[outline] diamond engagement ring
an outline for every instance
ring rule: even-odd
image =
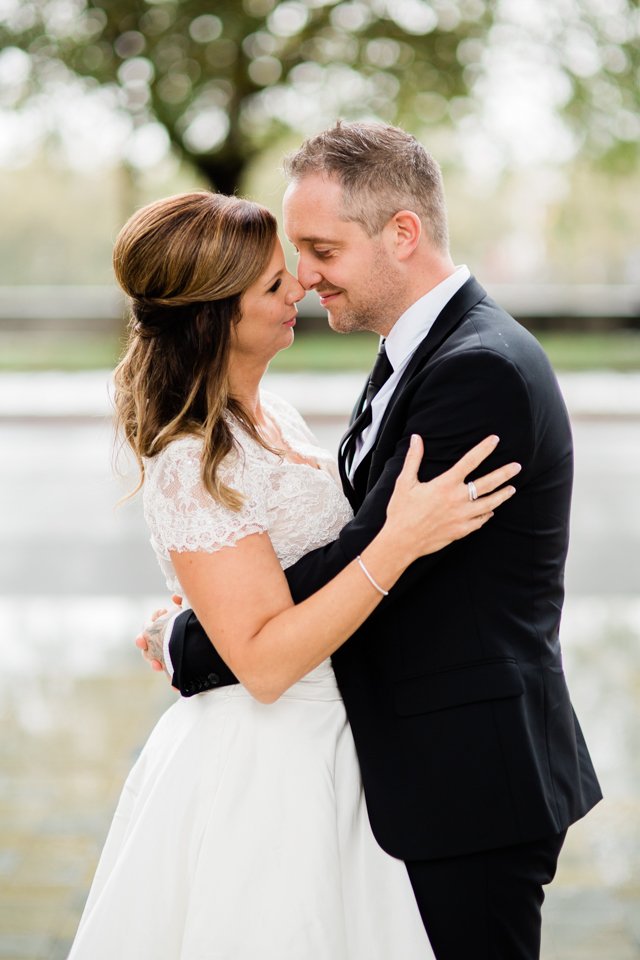
[[[473,481],[470,481],[467,483],[469,498],[470,501],[474,501],[478,499],[478,492],[476,487]]]

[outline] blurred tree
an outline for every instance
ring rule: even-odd
[[[337,117],[374,116],[420,129],[473,111],[473,89],[486,68],[488,47],[496,36],[502,42],[522,43],[523,26],[529,48],[534,41],[547,53],[547,61],[569,81],[562,99],[580,134],[606,153],[621,144],[627,152],[638,147],[639,0],[358,0],[208,0],[3,0],[0,10],[0,67],[22,51],[21,76],[0,99],[8,107],[19,107],[70,75],[111,92],[119,110],[131,118],[134,133],[144,148],[144,135],[163,129],[179,154],[188,158],[219,191],[234,192],[248,164],[264,146],[289,129],[306,133]],[[513,15],[516,10],[538,10],[532,24]]]
[[[635,168],[640,154],[640,0],[496,0],[494,22],[489,32],[489,52],[513,64],[517,62],[537,76],[539,87],[552,87],[551,99],[573,135],[573,152],[587,159],[603,161],[606,169]],[[503,82],[509,83],[509,77],[503,74]]]
[[[304,0],[120,0],[9,0],[0,7],[0,44],[29,54],[30,74],[18,93],[23,102],[41,93],[65,69],[89,82],[115,89],[120,109],[130,114],[138,131],[153,122],[164,126],[174,147],[194,164],[217,189],[232,193],[242,179],[243,170],[261,148],[286,130],[307,131],[340,115],[350,117],[368,114],[393,121],[403,119],[411,108],[423,124],[444,119],[453,101],[459,111],[473,81],[473,50],[478,57],[491,20],[490,7],[481,0],[440,0],[431,6],[421,0]],[[465,59],[458,56],[465,43],[468,47]]]
[[[588,150],[627,172],[636,166],[640,151],[640,0],[574,0],[573,11],[559,32],[561,64],[570,83],[570,91],[566,100],[566,111],[581,141]]]

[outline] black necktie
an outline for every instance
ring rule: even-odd
[[[365,395],[365,405],[363,409],[353,422],[340,443],[340,448],[342,452],[341,465],[345,464],[340,474],[344,472],[343,483],[355,453],[357,438],[370,424],[372,420],[371,404],[373,399],[393,372],[393,368],[387,356],[384,341],[382,341],[367,383]]]
[[[393,368],[387,356],[384,339],[381,344],[372,369],[370,375],[366,391],[366,404],[370,405],[373,399],[383,385],[393,372]]]

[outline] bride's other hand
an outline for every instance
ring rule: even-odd
[[[157,672],[163,671],[168,673],[164,661],[164,634],[168,622],[176,610],[169,611],[164,607],[153,612],[148,623],[144,627],[142,632],[135,639],[135,644],[141,651],[144,658],[150,665],[153,670]],[[176,606],[181,606],[182,598],[177,595],[173,595],[172,600]]]
[[[470,489],[467,479],[495,449],[499,441],[498,436],[489,436],[466,453],[453,467],[426,483],[419,482],[418,472],[424,453],[423,441],[419,435],[413,435],[403,468],[397,479],[387,510],[387,525],[392,525],[394,536],[405,538],[414,559],[437,551],[479,529],[491,518],[498,507],[516,493],[515,486],[503,486],[522,469],[519,463],[510,463],[475,480]],[[478,499],[472,500],[470,492],[475,490]]]

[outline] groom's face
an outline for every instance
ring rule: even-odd
[[[360,224],[344,219],[342,188],[336,181],[318,174],[311,174],[289,185],[284,198],[284,225],[287,236],[298,252],[299,258],[297,273],[299,281],[306,290],[314,290],[319,294],[321,303],[327,309],[330,326],[338,332],[347,333],[358,330],[368,330],[386,334],[397,318],[397,286],[399,279],[396,264],[392,256],[393,243],[390,231],[386,228],[371,238]]]

